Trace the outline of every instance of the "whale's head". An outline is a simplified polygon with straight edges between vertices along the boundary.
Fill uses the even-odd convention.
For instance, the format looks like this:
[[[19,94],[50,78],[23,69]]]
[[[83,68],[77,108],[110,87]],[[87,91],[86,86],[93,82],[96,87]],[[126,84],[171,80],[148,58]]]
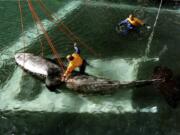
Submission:
[[[31,57],[32,57],[32,54],[28,53],[19,53],[15,54],[15,60],[18,65],[24,65],[22,64],[26,63],[27,60]]]

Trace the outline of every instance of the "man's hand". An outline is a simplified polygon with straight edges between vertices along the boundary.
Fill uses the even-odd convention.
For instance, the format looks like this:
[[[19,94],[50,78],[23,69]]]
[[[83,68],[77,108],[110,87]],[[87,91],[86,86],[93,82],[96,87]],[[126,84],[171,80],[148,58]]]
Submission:
[[[61,79],[62,82],[65,82],[67,80],[66,77],[67,76],[62,76]]]

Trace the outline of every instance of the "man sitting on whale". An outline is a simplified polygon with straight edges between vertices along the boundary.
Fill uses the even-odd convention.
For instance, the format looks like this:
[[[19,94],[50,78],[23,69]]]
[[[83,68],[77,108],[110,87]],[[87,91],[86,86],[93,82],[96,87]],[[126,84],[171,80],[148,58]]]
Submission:
[[[78,48],[76,43],[74,43],[74,47],[75,51],[72,55],[67,55],[67,57],[66,57],[69,62],[69,63],[66,70],[63,75],[61,79],[61,81],[66,81],[71,74],[73,72],[75,68],[79,67],[80,71],[80,72],[78,73],[83,74],[85,73],[86,65],[87,65],[85,60],[80,56],[80,49]]]

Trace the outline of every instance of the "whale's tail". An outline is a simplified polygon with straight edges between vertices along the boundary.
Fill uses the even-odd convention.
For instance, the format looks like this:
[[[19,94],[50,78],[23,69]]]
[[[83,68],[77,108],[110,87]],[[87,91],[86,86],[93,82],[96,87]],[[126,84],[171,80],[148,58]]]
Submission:
[[[176,108],[178,104],[178,102],[180,99],[180,81],[179,77],[174,77],[172,70],[167,67],[159,66],[158,66],[154,68],[154,70],[152,78],[155,79],[160,79],[163,81],[156,82],[152,84],[160,91],[160,92],[164,97],[167,102],[171,107]]]

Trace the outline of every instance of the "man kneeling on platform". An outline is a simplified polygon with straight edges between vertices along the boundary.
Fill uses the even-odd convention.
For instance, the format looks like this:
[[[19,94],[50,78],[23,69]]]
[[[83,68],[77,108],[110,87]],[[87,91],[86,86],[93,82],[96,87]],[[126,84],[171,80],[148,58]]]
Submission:
[[[84,74],[85,72],[86,67],[87,63],[86,65],[86,60],[83,59],[80,55],[80,49],[78,48],[76,43],[74,43],[74,47],[75,51],[72,55],[67,55],[66,59],[67,58],[69,62],[69,63],[67,68],[61,79],[61,81],[66,81],[71,74],[75,68],[79,67],[80,71],[80,74]]]

